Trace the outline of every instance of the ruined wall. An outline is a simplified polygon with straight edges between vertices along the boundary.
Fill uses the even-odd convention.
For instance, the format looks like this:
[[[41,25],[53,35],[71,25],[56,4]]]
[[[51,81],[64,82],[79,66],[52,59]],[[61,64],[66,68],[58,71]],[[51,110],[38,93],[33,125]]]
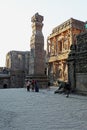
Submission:
[[[9,68],[10,74],[10,87],[23,87],[24,86],[25,78],[29,71],[29,52],[27,51],[28,52],[18,51],[10,51],[6,56],[6,68]]]

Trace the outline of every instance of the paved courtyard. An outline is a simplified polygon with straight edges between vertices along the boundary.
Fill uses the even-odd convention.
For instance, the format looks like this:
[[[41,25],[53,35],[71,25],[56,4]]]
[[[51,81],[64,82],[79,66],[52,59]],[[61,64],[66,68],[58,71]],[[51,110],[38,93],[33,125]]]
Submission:
[[[39,93],[33,92],[27,92],[25,88],[20,88],[22,89],[0,89],[0,130],[87,130],[87,98],[86,96],[72,95],[71,94],[69,98],[66,98],[66,96],[61,94],[54,94],[54,92],[56,89],[57,88],[52,88],[49,90],[40,90],[40,92]]]

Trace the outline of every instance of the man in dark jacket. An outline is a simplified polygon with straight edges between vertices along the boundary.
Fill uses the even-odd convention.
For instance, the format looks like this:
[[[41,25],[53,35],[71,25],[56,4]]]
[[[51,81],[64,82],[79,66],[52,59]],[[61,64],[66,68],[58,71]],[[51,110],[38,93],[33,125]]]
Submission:
[[[69,98],[69,95],[71,90],[70,83],[62,81],[58,81],[58,89],[53,93],[65,93],[67,98],[68,96]]]

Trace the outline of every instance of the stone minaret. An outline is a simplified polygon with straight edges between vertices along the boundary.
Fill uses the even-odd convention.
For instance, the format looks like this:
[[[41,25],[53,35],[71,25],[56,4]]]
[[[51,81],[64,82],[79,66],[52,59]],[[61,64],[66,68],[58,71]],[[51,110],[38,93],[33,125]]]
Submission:
[[[44,75],[45,67],[45,63],[43,62],[45,62],[44,58],[45,60],[44,55],[44,37],[42,33],[43,21],[43,16],[42,16],[37,13],[31,18],[32,26],[32,34],[30,44],[31,51],[30,52],[30,64],[29,71],[29,75]]]

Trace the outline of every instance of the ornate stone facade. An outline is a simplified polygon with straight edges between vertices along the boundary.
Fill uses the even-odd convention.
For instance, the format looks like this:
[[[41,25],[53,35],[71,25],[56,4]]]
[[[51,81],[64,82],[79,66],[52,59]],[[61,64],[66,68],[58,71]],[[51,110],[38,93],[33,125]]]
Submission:
[[[72,46],[71,51],[68,58],[68,63],[69,73],[68,71],[69,75],[69,81],[71,84],[71,86],[73,90],[77,90],[77,92],[81,93],[85,94],[83,93],[87,94],[87,31],[83,33],[82,33],[77,36],[77,42],[76,46],[74,46],[76,45]]]
[[[62,80],[67,81],[68,79],[68,70],[67,61],[66,63],[68,56],[68,55],[70,52],[70,47],[72,44],[76,44],[76,35],[82,33],[80,32],[84,32],[85,28],[84,27],[84,22],[82,21],[77,20],[72,18],[71,18],[62,24],[53,29],[51,34],[50,35],[49,37],[48,35],[47,44],[47,51],[48,67],[48,72],[49,78],[52,83],[57,80],[59,79]]]

